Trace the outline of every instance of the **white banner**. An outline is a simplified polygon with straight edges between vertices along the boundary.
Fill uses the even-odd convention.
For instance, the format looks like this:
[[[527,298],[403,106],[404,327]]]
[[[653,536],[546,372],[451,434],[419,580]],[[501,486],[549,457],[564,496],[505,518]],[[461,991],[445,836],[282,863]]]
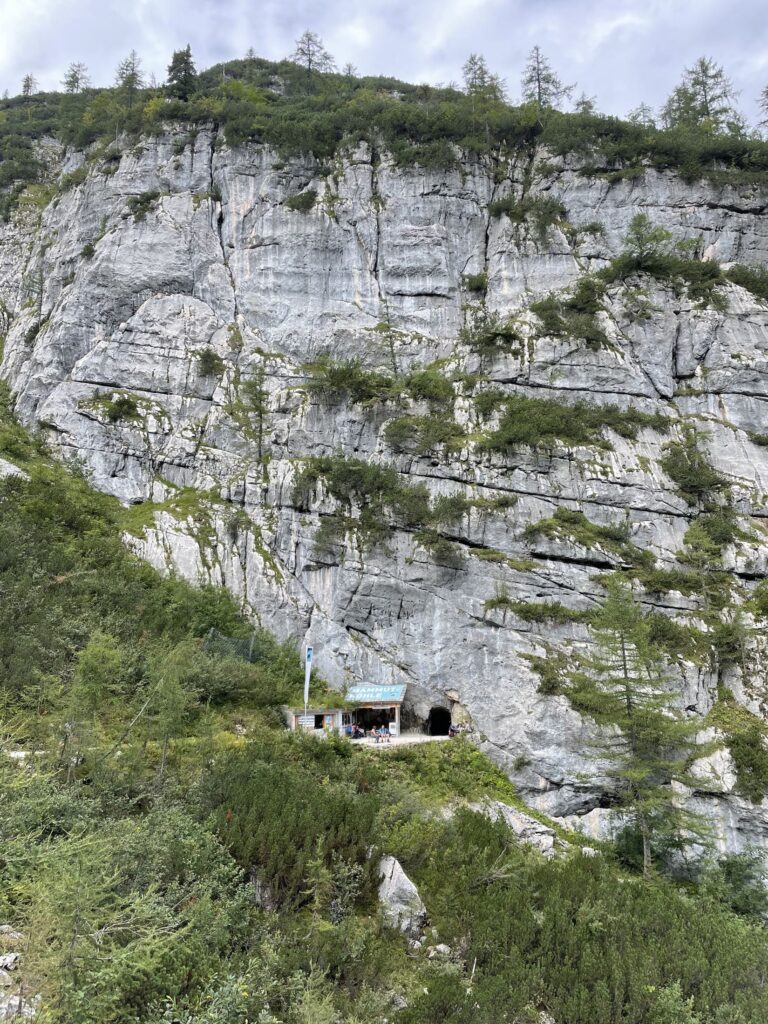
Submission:
[[[304,694],[304,705],[307,706],[309,701],[309,696],[310,678],[312,666],[313,650],[313,646],[307,646],[305,658],[305,671]]]

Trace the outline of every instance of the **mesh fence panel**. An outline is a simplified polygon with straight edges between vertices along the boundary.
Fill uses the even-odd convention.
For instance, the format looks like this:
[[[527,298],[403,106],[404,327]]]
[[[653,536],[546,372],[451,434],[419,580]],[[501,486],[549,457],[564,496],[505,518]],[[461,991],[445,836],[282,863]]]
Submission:
[[[264,660],[268,655],[266,639],[255,630],[249,638],[231,638],[213,628],[206,635],[203,646],[205,653],[221,657],[235,657],[253,663]]]

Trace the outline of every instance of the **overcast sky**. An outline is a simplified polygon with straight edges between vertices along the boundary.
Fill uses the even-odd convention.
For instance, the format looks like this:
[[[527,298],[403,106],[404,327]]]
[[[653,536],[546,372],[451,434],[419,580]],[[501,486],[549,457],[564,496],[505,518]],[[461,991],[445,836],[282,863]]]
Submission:
[[[643,100],[657,107],[678,81],[683,67],[704,54],[723,64],[741,93],[740,103],[748,117],[755,118],[757,94],[768,84],[768,6],[765,0],[441,0],[159,0],[0,0],[0,90],[19,93],[22,75],[31,71],[43,88],[57,88],[67,63],[78,59],[88,64],[94,84],[112,84],[116,63],[133,48],[141,55],[145,70],[162,80],[171,51],[190,42],[198,67],[241,56],[251,45],[260,56],[276,59],[289,55],[296,37],[307,27],[319,33],[339,64],[350,61],[364,74],[389,74],[412,82],[459,82],[462,62],[471,51],[483,53],[492,69],[506,80],[511,98],[517,96],[521,68],[532,45],[539,44],[565,81],[578,83],[576,92],[596,96],[600,110],[623,114]]]

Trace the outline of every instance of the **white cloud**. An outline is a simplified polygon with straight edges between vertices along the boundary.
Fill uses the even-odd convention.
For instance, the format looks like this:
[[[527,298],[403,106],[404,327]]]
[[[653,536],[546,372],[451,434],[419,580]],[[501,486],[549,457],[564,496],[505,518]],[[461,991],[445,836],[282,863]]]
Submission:
[[[111,83],[117,62],[133,47],[141,54],[146,70],[162,78],[172,50],[190,43],[199,67],[244,54],[250,45],[261,55],[277,60],[291,52],[296,38],[306,27],[319,32],[340,65],[350,61],[363,73],[386,74],[412,81],[460,81],[462,63],[471,51],[484,53],[491,67],[506,79],[512,96],[517,92],[521,69],[532,46],[539,43],[564,79],[597,96],[601,109],[621,113],[643,100],[658,106],[678,80],[684,66],[706,53],[725,65],[741,90],[743,107],[753,115],[756,97],[768,81],[768,25],[762,0],[612,0],[469,0],[259,0],[47,0],[0,0],[0,89],[18,92],[22,76],[31,71],[45,88],[56,88],[69,61],[85,60],[96,84]]]

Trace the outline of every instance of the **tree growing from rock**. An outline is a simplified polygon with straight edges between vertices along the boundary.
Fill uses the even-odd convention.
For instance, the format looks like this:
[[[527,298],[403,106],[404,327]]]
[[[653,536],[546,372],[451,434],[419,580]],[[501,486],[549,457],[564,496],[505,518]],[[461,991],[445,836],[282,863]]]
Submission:
[[[664,104],[661,114],[662,122],[666,128],[681,128],[696,129],[714,133],[730,132],[741,134],[744,130],[744,122],[736,108],[735,103],[738,94],[723,68],[710,58],[701,56],[691,67],[685,69],[682,80]]]
[[[656,849],[667,844],[682,847],[694,833],[700,839],[703,831],[697,819],[682,809],[671,783],[689,781],[685,768],[695,749],[696,723],[685,719],[676,711],[665,673],[661,651],[652,643],[649,623],[626,584],[613,580],[608,585],[608,598],[593,623],[594,650],[579,657],[577,666],[571,674],[572,694],[611,734],[596,747],[607,777],[612,781],[618,812],[641,841],[643,876],[651,876]]]
[[[569,97],[575,86],[564,84],[538,46],[534,46],[529,55],[521,81],[523,100],[527,102],[535,103],[539,113],[547,108],[556,109]]]
[[[186,102],[196,89],[197,75],[189,43],[183,50],[174,51],[167,72],[167,80],[166,89],[167,95]]]

